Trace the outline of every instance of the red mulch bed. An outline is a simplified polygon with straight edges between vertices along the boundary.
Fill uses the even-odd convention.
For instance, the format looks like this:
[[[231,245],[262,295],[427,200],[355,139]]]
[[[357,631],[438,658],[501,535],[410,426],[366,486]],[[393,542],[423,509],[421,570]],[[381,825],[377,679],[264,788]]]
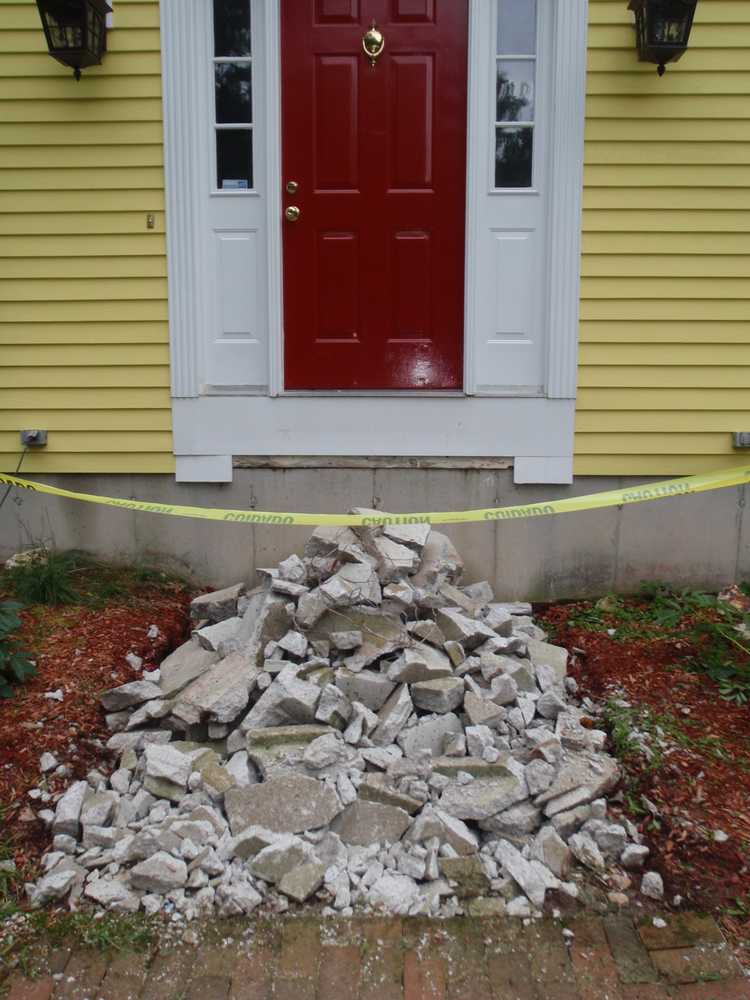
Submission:
[[[721,699],[715,682],[680,667],[699,651],[686,640],[651,638],[624,640],[570,625],[571,609],[591,606],[567,604],[545,608],[538,617],[553,634],[553,641],[580,652],[572,656],[571,672],[580,685],[581,693],[601,702],[617,688],[633,706],[647,706],[652,713],[668,715],[679,721],[680,729],[692,739],[716,738],[727,759],[721,760],[706,747],[680,746],[653,772],[641,757],[629,757],[626,762],[627,782],[636,794],[644,794],[658,807],[660,828],[654,828],[650,817],[630,815],[644,832],[652,852],[652,865],[663,874],[668,900],[678,893],[695,908],[719,911],[734,907],[738,898],[750,905],[750,705],[741,706]],[[750,912],[736,917],[724,916],[728,928],[739,937],[750,938]],[[725,844],[715,842],[711,833],[719,828],[731,836]],[[683,819],[694,825],[685,827]]]
[[[18,868],[29,870],[49,844],[49,833],[31,811],[27,792],[40,783],[39,757],[47,750],[73,769],[73,777],[47,777],[49,792],[61,791],[75,778],[82,778],[93,768],[111,769],[111,758],[104,745],[109,736],[98,700],[103,690],[139,678],[141,671],[155,666],[187,635],[189,594],[176,584],[172,589],[144,587],[128,600],[115,600],[101,608],[74,606],[49,607],[37,606],[23,611],[21,639],[37,660],[37,674],[18,689],[12,698],[0,701],[0,806],[4,810],[3,834],[11,843]],[[142,670],[134,670],[124,659],[130,651],[144,660]],[[46,699],[44,693],[63,689],[63,702]],[[147,635],[150,625],[158,626],[159,635],[151,640]],[[36,801],[33,808],[51,808]]]

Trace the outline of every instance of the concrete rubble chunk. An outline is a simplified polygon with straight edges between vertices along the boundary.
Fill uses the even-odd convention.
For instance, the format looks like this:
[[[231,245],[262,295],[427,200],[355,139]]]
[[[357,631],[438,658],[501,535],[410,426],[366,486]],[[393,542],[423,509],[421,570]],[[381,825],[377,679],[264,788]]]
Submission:
[[[420,620],[407,622],[406,628],[410,636],[417,640],[429,643],[437,648],[442,649],[446,640],[442,632],[436,624],[430,619]]]
[[[589,868],[600,871],[604,870],[606,866],[604,859],[594,839],[586,833],[580,832],[571,836],[568,842],[569,847],[575,858],[582,864]]]
[[[460,642],[465,651],[469,652],[487,640],[493,638],[495,634],[493,630],[479,621],[470,618],[458,609],[452,608],[441,608],[436,611],[436,621],[447,639]]]
[[[422,801],[397,790],[389,781],[386,775],[376,773],[366,774],[358,789],[359,799],[363,801],[376,802],[386,805],[395,806],[402,809],[410,815],[416,813],[423,805]]]
[[[479,825],[482,830],[493,832],[509,838],[523,838],[539,829],[542,817],[541,811],[529,801],[523,801],[480,822]]]
[[[351,545],[356,545],[358,541],[357,537],[349,527],[338,527],[318,526],[313,532],[305,544],[304,555],[309,559],[319,556],[334,556],[343,549]]]
[[[439,863],[441,874],[451,883],[455,883],[457,896],[461,899],[466,899],[480,897],[486,895],[490,889],[490,881],[477,854],[454,858],[441,858]]]
[[[367,902],[375,909],[399,915],[407,915],[419,896],[419,890],[415,882],[410,878],[401,874],[386,872],[368,889]]]
[[[352,712],[351,702],[335,683],[329,683],[322,688],[320,698],[316,709],[315,720],[338,729],[344,729],[351,718]]]
[[[248,788],[231,788],[225,793],[224,802],[231,829],[234,835],[252,825],[259,825],[276,832],[295,833],[327,826],[342,809],[334,792],[316,779],[293,773],[287,773]]]
[[[641,894],[657,901],[661,901],[664,896],[664,887],[662,878],[659,873],[652,871],[645,873],[641,881]]]
[[[225,619],[215,624],[206,626],[198,629],[194,632],[195,638],[204,649],[217,652],[221,657],[238,648],[237,640],[242,622],[242,618],[236,616]]]
[[[80,822],[83,827],[91,826],[98,827],[105,827],[109,825],[112,819],[115,808],[119,800],[119,795],[114,791],[101,791],[87,796],[83,803],[80,813]]]
[[[338,835],[345,844],[358,845],[399,841],[411,823],[410,815],[403,809],[375,802],[358,800],[346,808],[331,824],[332,831]]]
[[[453,781],[440,796],[440,808],[459,819],[485,821],[526,798],[528,794],[524,779],[508,770],[506,777],[478,778],[466,786]]]
[[[551,872],[547,875],[537,867],[540,863],[528,862],[516,847],[507,841],[501,840],[497,845],[495,852],[495,858],[507,874],[515,881],[534,906],[543,907],[547,889],[552,887],[549,883],[555,879]]]
[[[260,671],[254,661],[243,652],[235,651],[207,669],[202,675],[187,686],[177,697],[176,702],[177,706],[189,705],[198,709],[201,718],[207,717],[218,723],[231,723],[243,712],[256,685]]]
[[[419,553],[412,548],[403,545],[391,538],[382,535],[377,537],[368,545],[368,550],[378,559],[378,576],[383,584],[399,581],[403,575],[412,575],[418,568],[420,563]]]
[[[431,588],[445,581],[456,584],[460,581],[464,567],[463,560],[449,538],[443,533],[433,530],[429,535],[423,547],[420,567],[412,579],[413,585],[422,588]]]
[[[336,671],[335,684],[351,702],[359,701],[373,711],[377,712],[385,703],[393,692],[395,687],[394,683],[381,673],[370,670],[365,670],[355,673],[343,668]]]
[[[183,887],[187,881],[187,867],[184,861],[175,857],[164,851],[158,851],[152,856],[136,865],[131,872],[131,884],[134,889],[157,893],[166,893]]]
[[[235,616],[237,612],[237,603],[245,588],[244,583],[239,583],[216,591],[200,595],[191,601],[190,608],[190,617],[194,622],[206,620],[213,624]]]
[[[400,657],[388,669],[388,678],[396,683],[416,683],[433,680],[445,677],[453,677],[453,667],[450,659],[443,651],[426,644],[422,644],[418,646],[404,649]]]
[[[463,732],[463,728],[457,714],[449,713],[444,715],[421,718],[416,725],[403,729],[396,740],[406,756],[414,756],[419,750],[429,750],[434,757],[439,756],[442,752],[444,738],[447,734],[452,733],[458,734]]]
[[[218,659],[218,654],[200,646],[197,641],[191,639],[184,643],[168,656],[160,665],[159,697],[166,698],[173,697],[208,670]]]
[[[380,583],[377,575],[369,564],[357,563],[349,563],[344,565],[318,588],[333,607],[345,607],[358,604],[371,605],[379,605],[382,597]]]
[[[572,853],[567,845],[551,825],[545,825],[537,834],[531,848],[532,857],[542,862],[560,879],[566,879],[570,872],[572,861]]]
[[[236,637],[237,649],[243,652],[250,660],[254,658],[256,666],[262,669],[265,649],[268,642],[280,640],[293,626],[292,616],[290,612],[286,595],[274,593],[261,587],[247,596],[247,605]]]
[[[313,683],[299,679],[293,667],[287,667],[280,672],[275,681],[261,696],[259,700],[243,720],[241,728],[245,732],[251,728],[263,728],[298,723],[314,723],[316,710],[321,694],[321,689]]]
[[[278,572],[281,579],[297,584],[304,584],[307,577],[307,569],[303,560],[297,554],[293,554],[278,564]]]
[[[333,649],[340,651],[350,651],[359,648],[363,642],[362,632],[358,630],[350,630],[348,631],[332,632],[330,635],[330,642]]]
[[[287,834],[277,838],[274,842],[257,853],[250,861],[248,865],[249,869],[253,875],[271,884],[276,884],[287,874],[303,863],[315,860],[312,846],[296,836]]]
[[[566,649],[536,639],[530,638],[527,643],[529,659],[535,668],[541,665],[552,667],[557,677],[558,682],[561,686],[565,679],[567,672],[568,653]]]
[[[462,704],[464,697],[464,682],[459,678],[447,677],[434,680],[418,682],[411,685],[411,695],[415,706],[425,711],[441,714],[445,714],[451,712]]]
[[[80,832],[80,816],[83,803],[90,790],[87,781],[78,781],[70,786],[57,803],[52,828],[53,835],[64,835],[77,838]]]
[[[167,745],[149,745],[144,752],[146,776],[158,779],[163,778],[184,788],[193,769],[193,762],[189,756]]]
[[[649,848],[644,845],[628,844],[623,851],[620,858],[620,863],[625,870],[629,871],[636,871],[643,867],[650,852]]]
[[[326,870],[326,865],[316,861],[308,861],[298,866],[283,876],[278,883],[279,891],[298,903],[303,903],[319,889],[323,883]]]
[[[467,691],[464,698],[464,710],[469,721],[472,726],[486,726],[494,729],[506,719],[506,710],[495,702],[477,695],[471,691]]]
[[[371,740],[376,746],[385,747],[393,744],[413,713],[413,704],[407,684],[403,684],[394,690],[380,709],[378,716],[378,724],[371,735]]]
[[[431,532],[431,526],[427,523],[403,524],[384,524],[382,530],[384,535],[400,544],[414,549],[420,553],[426,544]]]
[[[553,690],[548,690],[537,700],[536,707],[538,714],[544,718],[551,719],[557,718],[560,713],[565,710],[566,706],[564,699]]]
[[[291,629],[284,634],[276,643],[277,647],[281,649],[295,659],[300,660],[304,658],[308,648],[308,642],[307,637],[297,630]]]
[[[31,904],[35,909],[54,901],[64,898],[71,889],[79,876],[74,868],[61,869],[57,868],[43,877],[34,885],[26,885]]]
[[[147,701],[163,697],[163,689],[152,682],[140,680],[131,682],[108,691],[101,697],[101,703],[106,712],[118,712],[141,704]]]

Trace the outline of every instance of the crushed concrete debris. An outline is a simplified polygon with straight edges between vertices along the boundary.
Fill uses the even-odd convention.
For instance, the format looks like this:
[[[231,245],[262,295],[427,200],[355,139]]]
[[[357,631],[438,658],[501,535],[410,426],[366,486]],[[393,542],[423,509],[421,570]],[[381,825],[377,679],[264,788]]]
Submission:
[[[316,529],[300,555],[260,572],[262,586],[248,592],[242,583],[196,598],[190,608],[194,634],[149,676],[104,693],[101,700],[112,735],[107,746],[117,760],[113,771],[73,783],[47,811],[54,842],[44,861],[45,875],[25,888],[34,907],[66,898],[74,908],[82,898],[108,911],[169,913],[177,920],[246,914],[266,905],[280,913],[293,902],[318,901],[329,914],[377,910],[403,914],[504,913],[530,919],[553,890],[576,899],[582,871],[642,871],[649,853],[636,834],[608,818],[605,797],[620,780],[616,762],[602,750],[606,734],[591,727],[566,680],[567,651],[547,643],[527,604],[499,604],[487,582],[461,587],[462,559],[448,538],[425,525]],[[658,874],[647,872],[640,891],[656,899],[664,893]],[[58,765],[47,753],[39,762],[44,774]]]

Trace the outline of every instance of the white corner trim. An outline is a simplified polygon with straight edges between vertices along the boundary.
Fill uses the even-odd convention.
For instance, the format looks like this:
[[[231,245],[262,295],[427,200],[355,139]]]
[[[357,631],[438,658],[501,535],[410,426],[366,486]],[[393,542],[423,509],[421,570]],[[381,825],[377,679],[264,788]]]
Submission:
[[[571,484],[573,480],[573,456],[549,456],[547,457],[516,457],[514,461],[514,484]]]
[[[211,483],[232,482],[233,476],[232,455],[203,455],[183,456],[177,455],[176,460],[176,482],[193,483]]]
[[[549,264],[547,396],[551,398],[576,398],[580,280],[581,229],[585,110],[588,0],[559,0],[555,5],[555,40],[552,90],[553,100],[550,173],[553,187],[549,206],[548,259]]]
[[[196,66],[202,66],[204,35],[200,29],[206,3],[202,0],[160,0],[160,30],[162,71],[166,213],[166,229],[171,388],[173,398],[199,396],[200,345],[204,318],[203,283],[200,279],[203,250],[201,244],[205,230],[200,218],[203,202],[201,187],[201,157],[195,155],[196,143],[194,128],[190,124],[201,111],[203,104],[202,74],[194,71]]]

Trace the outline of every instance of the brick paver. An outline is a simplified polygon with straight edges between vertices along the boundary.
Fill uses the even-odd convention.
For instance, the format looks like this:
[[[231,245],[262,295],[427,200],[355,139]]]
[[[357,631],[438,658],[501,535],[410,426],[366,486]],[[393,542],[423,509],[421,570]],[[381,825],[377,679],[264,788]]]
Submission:
[[[663,928],[621,913],[603,917],[587,915],[566,922],[567,935],[561,922],[549,920],[528,924],[496,918],[464,918],[433,922],[423,919],[362,919],[332,922],[313,919],[269,919],[223,926],[208,924],[200,946],[165,949],[154,954],[106,956],[88,949],[58,950],[50,956],[44,975],[32,981],[15,972],[0,984],[0,995],[10,1000],[750,1000],[750,988],[713,919],[687,914],[669,918]]]

